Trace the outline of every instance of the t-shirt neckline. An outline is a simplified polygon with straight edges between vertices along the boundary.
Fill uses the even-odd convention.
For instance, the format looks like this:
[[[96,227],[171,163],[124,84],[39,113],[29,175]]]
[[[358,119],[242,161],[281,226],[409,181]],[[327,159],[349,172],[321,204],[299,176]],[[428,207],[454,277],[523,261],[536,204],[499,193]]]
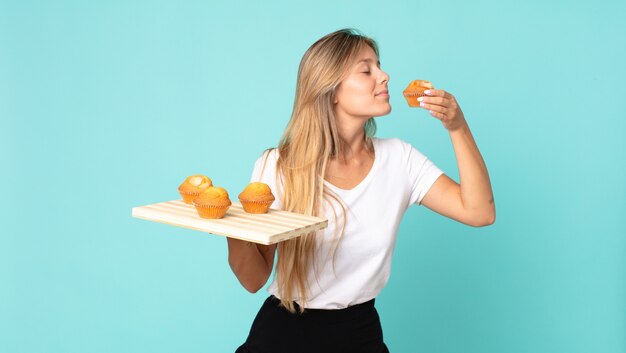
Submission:
[[[361,182],[351,189],[346,189],[340,188],[336,186],[324,179],[324,184],[334,190],[343,193],[351,193],[355,192],[364,187],[368,184],[373,175],[378,164],[378,160],[380,159],[380,152],[377,145],[378,139],[374,137],[371,138],[374,152],[374,160],[372,165],[368,173],[365,178],[360,181]]]

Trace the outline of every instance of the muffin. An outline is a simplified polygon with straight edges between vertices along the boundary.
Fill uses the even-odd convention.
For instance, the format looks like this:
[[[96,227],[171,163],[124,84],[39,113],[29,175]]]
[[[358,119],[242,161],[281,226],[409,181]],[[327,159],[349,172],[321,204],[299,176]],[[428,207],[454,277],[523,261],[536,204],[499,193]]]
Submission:
[[[204,218],[213,219],[223,218],[232,203],[227,192],[224,188],[210,186],[196,198],[193,203],[200,217]]]
[[[434,88],[432,84],[428,81],[424,80],[413,80],[403,92],[403,94],[409,106],[414,107],[419,107],[419,102],[416,98],[427,95],[424,92],[425,90]]]
[[[267,184],[260,182],[252,182],[238,195],[239,199],[243,207],[245,212],[256,214],[267,213],[275,198],[270,188]]]
[[[188,176],[186,179],[178,188],[178,190],[184,202],[188,204],[192,204],[193,200],[197,197],[204,191],[208,188],[212,186],[212,180],[205,175],[199,174]]]

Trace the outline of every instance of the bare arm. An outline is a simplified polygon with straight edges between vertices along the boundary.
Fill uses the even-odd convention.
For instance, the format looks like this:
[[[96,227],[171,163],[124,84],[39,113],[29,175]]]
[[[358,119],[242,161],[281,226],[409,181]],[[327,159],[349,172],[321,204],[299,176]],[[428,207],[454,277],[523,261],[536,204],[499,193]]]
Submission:
[[[245,289],[252,293],[256,292],[264,286],[272,272],[274,261],[274,257],[276,250],[276,245],[263,245],[232,238],[227,238],[229,255],[228,259],[231,269]]]
[[[489,176],[486,166],[463,114],[454,97],[446,91],[431,89],[429,97],[424,97],[424,108],[431,110],[431,115],[441,120],[448,131],[453,145],[459,170],[460,185],[444,174],[435,182],[422,201],[425,206],[434,211],[463,223],[474,226],[485,226],[495,223],[495,204]]]

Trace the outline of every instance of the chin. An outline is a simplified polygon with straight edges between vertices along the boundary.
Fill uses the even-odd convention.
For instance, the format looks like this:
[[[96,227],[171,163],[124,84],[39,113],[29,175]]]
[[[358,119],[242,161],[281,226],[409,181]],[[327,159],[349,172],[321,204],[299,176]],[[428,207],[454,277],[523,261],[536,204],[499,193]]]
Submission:
[[[388,104],[386,108],[380,110],[374,115],[372,116],[377,117],[387,115],[391,112],[392,108],[390,104]]]

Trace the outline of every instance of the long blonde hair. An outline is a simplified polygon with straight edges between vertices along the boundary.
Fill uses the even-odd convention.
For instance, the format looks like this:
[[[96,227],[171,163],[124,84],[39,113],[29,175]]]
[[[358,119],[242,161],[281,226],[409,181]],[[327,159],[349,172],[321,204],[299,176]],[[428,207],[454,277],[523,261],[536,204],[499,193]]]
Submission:
[[[294,105],[292,115],[278,146],[279,156],[277,164],[277,176],[283,184],[283,210],[302,213],[309,215],[320,216],[323,199],[339,199],[332,192],[324,187],[324,177],[328,161],[331,157],[344,156],[344,144],[339,136],[335,120],[333,99],[337,88],[361,49],[366,45],[372,48],[378,57],[378,48],[376,42],[352,29],[343,29],[327,35],[315,42],[304,54],[299,67]],[[276,270],[276,278],[282,305],[293,313],[297,312],[293,301],[298,298],[300,302],[299,310],[303,313],[308,297],[308,272],[315,256],[317,246],[315,234],[311,233],[300,237],[279,243]],[[370,140],[376,129],[375,121],[371,117],[364,126],[367,145],[371,144]]]

